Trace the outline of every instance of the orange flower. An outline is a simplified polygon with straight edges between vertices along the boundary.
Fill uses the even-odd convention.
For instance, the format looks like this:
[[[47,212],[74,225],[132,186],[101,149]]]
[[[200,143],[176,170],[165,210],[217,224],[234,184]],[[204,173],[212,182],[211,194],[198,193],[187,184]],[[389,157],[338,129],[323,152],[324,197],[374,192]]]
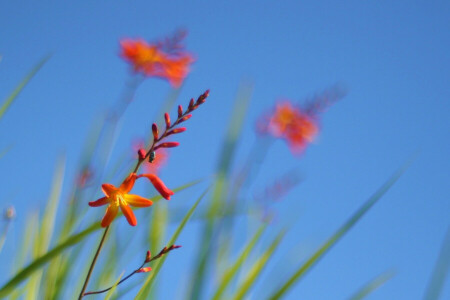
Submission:
[[[314,117],[304,112],[300,108],[293,106],[290,102],[287,101],[281,102],[276,105],[275,110],[268,118],[266,117],[259,125],[260,132],[269,133],[278,138],[282,138],[286,140],[292,152],[297,154],[302,152],[308,143],[313,141],[318,132],[318,126]]]
[[[89,206],[94,207],[102,206],[108,204],[106,212],[102,220],[101,225],[103,227],[109,226],[117,214],[119,207],[131,226],[136,226],[137,222],[136,218],[130,206],[141,207],[146,207],[150,206],[154,203],[149,199],[136,195],[129,194],[134,185],[137,178],[143,177],[147,177],[158,191],[165,199],[169,200],[170,196],[174,194],[171,190],[167,188],[164,184],[156,175],[148,174],[136,175],[135,173],[131,173],[118,188],[111,184],[102,184],[102,190],[106,197],[103,197],[95,201],[89,202]]]
[[[145,41],[140,39],[137,40],[125,39],[120,41],[121,47],[122,49],[121,56],[132,65],[135,72],[143,74],[147,76],[153,76],[163,78],[169,81],[172,86],[179,87],[189,71],[189,65],[193,63],[194,60],[191,54],[184,51],[179,50],[180,46],[178,44],[170,46],[174,49],[165,50],[165,44],[160,43],[154,44],[149,44]]]

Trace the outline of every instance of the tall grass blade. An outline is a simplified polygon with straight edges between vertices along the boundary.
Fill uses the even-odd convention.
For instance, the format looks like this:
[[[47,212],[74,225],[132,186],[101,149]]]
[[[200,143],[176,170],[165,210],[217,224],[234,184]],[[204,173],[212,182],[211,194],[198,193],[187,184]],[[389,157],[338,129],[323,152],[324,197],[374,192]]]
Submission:
[[[201,296],[202,288],[206,273],[206,268],[212,252],[210,246],[214,244],[213,237],[215,229],[215,218],[218,213],[224,211],[221,207],[224,205],[229,183],[229,175],[238,139],[241,133],[253,89],[251,86],[243,84],[238,91],[233,110],[232,115],[224,142],[219,160],[217,175],[212,194],[211,201],[208,211],[208,219],[203,230],[201,246],[198,252],[198,256],[195,263],[196,268],[195,273],[197,275],[192,277],[193,281],[191,285],[191,289],[189,298],[192,300],[200,300]]]
[[[240,255],[233,265],[225,271],[225,273],[221,279],[219,286],[216,291],[212,299],[214,300],[218,300],[222,298],[225,291],[231,281],[237,274],[240,268],[259,240],[267,226],[263,224],[258,230],[253,237],[249,242]]]
[[[291,276],[278,290],[276,290],[269,299],[276,300],[274,299],[279,299],[299,280],[332,248],[367,212],[394,184],[404,172],[410,164],[409,162],[401,168],[391,176],[386,183],[381,186],[375,193],[375,194],[366,201],[329,239]]]
[[[424,298],[426,300],[435,300],[439,299],[443,287],[450,268],[450,226],[447,230],[446,235],[442,244],[439,256],[437,260],[429,283],[426,290]]]
[[[349,298],[349,300],[361,300],[363,299],[374,291],[376,290],[388,281],[394,277],[395,273],[395,272],[391,271],[387,271],[378,276],[366,284],[357,291],[354,295]]]
[[[254,264],[247,274],[242,283],[239,287],[236,293],[233,298],[235,300],[240,300],[244,298],[244,297],[249,291],[252,286],[256,280],[261,274],[268,261],[281,242],[285,234],[284,230],[278,234],[269,247],[258,259]]]
[[[153,269],[150,273],[148,277],[136,296],[135,299],[146,299],[152,285],[162,266],[167,256],[166,254],[157,260],[155,265]],[[205,196],[209,189],[207,189],[197,200],[185,216],[172,236],[167,246],[173,245],[189,220],[200,202],[204,196]]]
[[[19,84],[9,97],[4,101],[0,108],[0,119],[1,119],[7,110],[23,89],[27,84],[35,75],[50,58],[50,54],[49,56],[44,57],[25,77]]]

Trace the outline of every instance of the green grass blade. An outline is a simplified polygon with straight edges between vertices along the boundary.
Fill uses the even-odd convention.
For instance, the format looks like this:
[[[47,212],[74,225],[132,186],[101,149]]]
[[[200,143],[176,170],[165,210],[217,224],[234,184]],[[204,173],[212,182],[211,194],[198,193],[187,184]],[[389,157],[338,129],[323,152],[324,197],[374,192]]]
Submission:
[[[269,298],[273,300],[279,299],[308,271],[342,238],[381,197],[389,190],[405,171],[410,164],[410,162],[392,175],[391,178],[376,191],[374,195],[367,200],[343,225],[343,226],[336,231],[305,263]]]
[[[201,299],[202,288],[206,273],[206,269],[212,252],[208,247],[215,242],[212,241],[215,229],[215,217],[219,212],[223,212],[224,200],[227,194],[229,182],[229,174],[231,169],[232,163],[238,140],[242,130],[242,126],[245,120],[253,89],[250,85],[242,85],[239,90],[236,98],[231,118],[220,157],[218,168],[217,175],[212,194],[210,205],[208,209],[208,220],[203,229],[202,240],[200,244],[205,246],[200,248],[196,260],[196,276],[192,277],[191,289],[188,293],[191,300],[197,300]]]
[[[166,259],[167,255],[166,255],[157,260],[156,264],[143,285],[134,299],[146,299],[152,285],[162,266]],[[207,189],[197,200],[185,216],[178,227],[175,232],[172,236],[167,246],[173,245],[189,220],[197,207],[203,197],[205,196],[209,189]]]
[[[262,225],[244,249],[241,254],[232,266],[227,270],[226,270],[214,295],[212,299],[217,300],[221,299],[225,290],[228,286],[231,281],[237,274],[240,268],[259,240],[267,226],[266,225]]]
[[[4,285],[0,289],[0,298],[4,297],[10,293],[14,288],[16,286],[30,276],[32,273],[41,268],[48,262],[54,258],[68,248],[80,242],[92,233],[103,228],[100,227],[100,222],[95,222],[84,230],[67,238],[66,240],[53,248],[43,255],[34,260],[21,270],[11,279]],[[178,192],[194,185],[201,181],[195,181],[174,189],[174,192]],[[163,198],[160,196],[156,197],[156,199]]]
[[[112,287],[105,296],[104,300],[110,300],[113,295],[123,275],[123,272],[116,281]]]
[[[50,56],[47,56],[41,60],[26,76],[20,83],[13,92],[4,102],[1,106],[0,109],[0,119],[2,118],[4,114],[23,89],[27,84],[42,67],[45,63],[49,60]]]
[[[284,230],[278,234],[269,247],[258,259],[254,264],[247,274],[243,282],[239,287],[236,293],[233,298],[235,300],[239,300],[243,299],[250,289],[256,280],[261,274],[268,261],[281,242],[285,234]]]
[[[441,247],[440,253],[435,266],[429,283],[424,297],[425,300],[438,300],[445,282],[445,280],[448,274],[450,266],[450,227],[449,227]]]
[[[349,300],[359,300],[363,299],[371,293],[376,290],[388,281],[394,277],[395,273],[394,271],[387,271],[378,276],[366,284],[357,291],[354,295],[349,298]]]

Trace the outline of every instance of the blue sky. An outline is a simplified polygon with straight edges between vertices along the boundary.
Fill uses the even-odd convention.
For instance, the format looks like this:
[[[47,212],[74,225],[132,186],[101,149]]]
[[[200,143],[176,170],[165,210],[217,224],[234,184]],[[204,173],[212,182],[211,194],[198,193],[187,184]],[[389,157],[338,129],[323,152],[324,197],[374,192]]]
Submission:
[[[396,269],[396,276],[368,299],[419,299],[423,295],[450,220],[449,154],[450,44],[450,3],[446,1],[212,1],[175,1],[170,3],[141,1],[113,3],[106,1],[67,3],[1,1],[0,9],[0,98],[4,99],[34,64],[50,52],[52,58],[26,88],[0,123],[0,150],[12,145],[12,149],[0,162],[1,178],[4,188],[0,190],[1,208],[13,203],[19,213],[11,234],[19,235],[27,213],[44,205],[56,160],[64,152],[67,159],[67,178],[63,195],[69,192],[82,146],[93,121],[106,109],[115,103],[129,75],[128,67],[118,56],[118,41],[125,37],[141,37],[152,41],[182,28],[189,30],[186,46],[198,58],[181,91],[178,103],[182,104],[211,88],[210,100],[194,116],[180,140],[182,146],[174,151],[162,178],[173,187],[197,178],[211,175],[215,170],[236,91],[242,80],[252,82],[254,91],[235,165],[244,159],[254,140],[254,121],[281,97],[300,101],[339,82],[348,89],[348,95],[323,114],[320,136],[301,158],[292,157],[285,144],[279,140],[271,148],[254,188],[258,190],[296,166],[305,180],[275,207],[279,216],[279,225],[290,224],[292,228],[271,266],[285,255],[296,266],[341,224],[399,167],[418,151],[417,159],[396,185],[342,241],[292,290],[287,299],[345,299],[364,283],[387,269]],[[134,140],[146,133],[170,87],[165,81],[150,79],[142,85],[124,117],[111,160],[118,159]],[[194,247],[198,231],[194,224],[179,243]],[[14,245],[6,245],[0,256],[0,266],[9,264],[6,254],[14,251]],[[273,283],[269,273],[257,284],[257,290]],[[447,279],[442,299],[450,297],[450,285]],[[253,299],[261,299],[256,290]]]

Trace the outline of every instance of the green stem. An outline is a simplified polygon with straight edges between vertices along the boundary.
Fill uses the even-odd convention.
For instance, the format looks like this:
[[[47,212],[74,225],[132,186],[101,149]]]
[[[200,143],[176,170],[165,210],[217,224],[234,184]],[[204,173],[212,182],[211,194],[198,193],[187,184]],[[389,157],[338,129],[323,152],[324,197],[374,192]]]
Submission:
[[[92,261],[87,275],[82,289],[79,296],[78,300],[82,299],[84,295],[88,283],[94,267],[97,260],[102,247],[104,243],[105,239],[106,236],[110,226],[107,226],[104,232],[96,252],[94,257]]]

